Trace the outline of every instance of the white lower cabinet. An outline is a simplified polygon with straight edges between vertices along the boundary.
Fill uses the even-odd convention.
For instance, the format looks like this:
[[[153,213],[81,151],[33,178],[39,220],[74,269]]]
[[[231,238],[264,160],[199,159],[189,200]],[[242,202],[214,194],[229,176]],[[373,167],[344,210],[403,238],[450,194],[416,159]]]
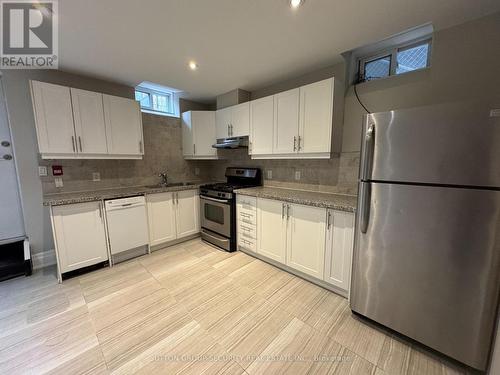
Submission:
[[[323,279],[324,269],[325,245],[326,217],[326,209],[316,207],[293,204],[287,204],[288,239],[287,244],[287,265],[299,271],[319,279]]]
[[[325,267],[324,281],[325,281],[345,291],[349,291],[352,260],[354,233],[354,213],[328,210]]]
[[[286,262],[286,251],[287,229],[285,211],[285,203],[274,200],[258,198],[257,201],[257,253],[276,261],[285,264]]]
[[[153,246],[195,234],[200,231],[199,210],[199,195],[197,190],[185,190],[187,191],[169,192],[147,195],[148,216],[150,236],[150,245]]]
[[[77,204],[72,204],[52,207],[51,211],[54,235],[59,268],[59,272],[63,273],[99,263],[108,260],[108,252],[106,242],[104,219],[104,215],[101,203],[100,201]]]

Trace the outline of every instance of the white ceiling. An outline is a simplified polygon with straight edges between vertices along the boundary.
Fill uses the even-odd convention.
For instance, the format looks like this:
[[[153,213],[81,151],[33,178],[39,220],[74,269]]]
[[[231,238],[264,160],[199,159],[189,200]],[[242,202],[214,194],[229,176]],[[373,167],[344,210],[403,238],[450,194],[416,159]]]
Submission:
[[[444,28],[500,10],[500,0],[308,0],[297,11],[290,8],[287,0],[59,0],[60,16],[60,69],[89,75],[131,85],[148,81],[184,90],[189,98],[197,100],[213,100],[216,95],[238,88],[253,90],[341,61],[340,53],[376,41],[421,24],[432,22],[436,30]],[[192,72],[186,64],[192,59],[199,63],[199,70]]]

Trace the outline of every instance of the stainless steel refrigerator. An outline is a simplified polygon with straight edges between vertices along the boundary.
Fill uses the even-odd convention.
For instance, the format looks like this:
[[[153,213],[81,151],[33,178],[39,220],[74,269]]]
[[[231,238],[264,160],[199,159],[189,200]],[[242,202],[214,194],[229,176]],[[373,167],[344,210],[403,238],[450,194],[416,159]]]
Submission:
[[[359,192],[350,304],[352,310],[476,369],[484,370],[487,365],[497,314],[500,284],[500,119],[497,112],[476,103],[457,103],[407,109],[367,115],[363,126]]]

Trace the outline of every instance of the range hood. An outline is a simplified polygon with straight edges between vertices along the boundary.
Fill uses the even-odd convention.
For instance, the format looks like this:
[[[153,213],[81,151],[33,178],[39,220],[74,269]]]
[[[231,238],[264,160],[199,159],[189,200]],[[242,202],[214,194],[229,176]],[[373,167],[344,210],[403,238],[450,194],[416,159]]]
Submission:
[[[239,148],[248,147],[248,136],[244,136],[246,137],[236,137],[217,139],[216,143],[212,146],[212,147],[220,149],[234,149]]]

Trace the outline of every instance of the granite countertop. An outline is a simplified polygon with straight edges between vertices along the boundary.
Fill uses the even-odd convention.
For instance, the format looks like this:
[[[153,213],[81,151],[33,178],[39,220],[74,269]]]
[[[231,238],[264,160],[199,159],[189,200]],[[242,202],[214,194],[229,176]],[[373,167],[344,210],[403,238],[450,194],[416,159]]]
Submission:
[[[197,189],[205,183],[198,182],[187,185],[163,187],[160,186],[156,187],[140,186],[126,187],[110,188],[98,190],[47,194],[43,196],[43,206],[72,204],[110,199],[114,199],[148,194]]]
[[[238,194],[263,198],[275,199],[286,202],[320,207],[329,208],[342,211],[351,212],[355,212],[357,203],[357,196],[352,195],[329,193],[309,191],[297,190],[285,188],[265,187],[256,187],[254,188],[247,188],[239,189],[235,191]]]

